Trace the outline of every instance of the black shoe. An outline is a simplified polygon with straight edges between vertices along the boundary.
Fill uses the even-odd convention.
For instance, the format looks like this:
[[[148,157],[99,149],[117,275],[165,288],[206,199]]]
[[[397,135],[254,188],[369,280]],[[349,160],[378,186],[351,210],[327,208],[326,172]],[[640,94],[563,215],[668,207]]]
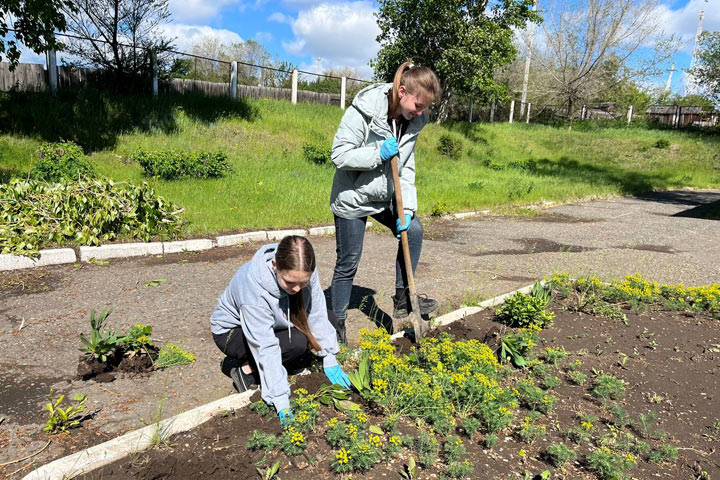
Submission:
[[[393,316],[396,318],[406,318],[409,314],[411,307],[409,299],[409,294],[405,294],[403,295],[397,295],[392,297],[394,306]],[[436,310],[438,307],[437,301],[426,296],[418,296],[418,301],[421,315],[427,315]]]
[[[244,392],[253,388],[253,387],[257,387],[257,383],[255,379],[252,374],[248,374],[243,371],[241,367],[234,367],[230,369],[230,376],[237,391],[240,393]]]
[[[345,319],[338,318],[337,323],[336,334],[339,345],[347,345],[346,328],[345,323]]]

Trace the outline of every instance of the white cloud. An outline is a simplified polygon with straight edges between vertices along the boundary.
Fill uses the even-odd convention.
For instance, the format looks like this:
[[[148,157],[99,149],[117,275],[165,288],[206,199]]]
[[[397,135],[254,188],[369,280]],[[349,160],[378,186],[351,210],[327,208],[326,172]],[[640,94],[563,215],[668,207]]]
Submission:
[[[208,37],[217,38],[220,43],[227,44],[240,43],[244,41],[237,33],[224,29],[217,29],[204,25],[190,25],[173,23],[162,27],[162,33],[167,36],[175,39],[175,49],[182,52],[191,53],[193,45],[197,43],[201,38]]]
[[[267,19],[267,21],[280,23],[284,23],[291,24],[293,20],[292,18],[280,12],[273,12]]]
[[[337,0],[283,0],[282,4],[288,8],[300,11],[309,9],[319,5],[320,4],[325,4],[342,3]]]
[[[254,37],[255,40],[260,43],[263,44],[270,43],[268,42],[272,41],[273,37],[272,33],[268,32],[257,32]]]
[[[374,10],[372,3],[364,1],[337,4],[323,3],[308,10],[301,11],[291,25],[295,37],[293,41],[283,43],[284,48],[290,53],[309,56],[316,59],[316,65],[324,68],[348,66],[357,70],[367,77],[372,76],[372,71],[368,65],[369,60],[375,57],[380,47],[375,39],[380,31],[373,14]]]
[[[217,18],[223,8],[233,5],[237,5],[242,9],[247,6],[240,0],[169,0],[169,7],[174,21],[183,22],[201,22],[211,20]]]
[[[699,11],[704,10],[703,31],[716,31],[720,30],[720,9],[718,0],[711,0],[708,2],[704,0],[690,0],[684,7],[674,10],[666,5],[659,5],[657,8],[657,14],[661,20],[659,22],[666,34],[674,34],[680,36],[683,41],[683,51],[692,52],[699,19]]]

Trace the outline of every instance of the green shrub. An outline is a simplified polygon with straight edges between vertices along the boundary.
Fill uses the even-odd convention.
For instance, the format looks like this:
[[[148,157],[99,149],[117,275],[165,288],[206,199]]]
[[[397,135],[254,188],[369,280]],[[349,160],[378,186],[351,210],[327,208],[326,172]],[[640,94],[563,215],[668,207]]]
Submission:
[[[303,152],[305,159],[317,165],[332,165],[331,156],[331,148],[324,145],[309,143],[303,144]]]
[[[158,368],[165,368],[169,367],[189,364],[195,361],[195,355],[174,344],[166,343],[159,351],[157,360],[155,362],[155,366]]]
[[[73,180],[77,180],[84,177],[89,178],[95,177],[95,173],[93,167],[87,159],[81,147],[72,142],[49,143],[45,143],[40,146],[36,152],[38,159],[35,163],[30,173],[30,177],[36,180],[50,182],[58,182],[65,179]]]
[[[216,152],[201,151],[197,152],[190,152],[171,150],[148,152],[139,150],[129,157],[140,164],[147,176],[160,178],[166,180],[171,180],[185,177],[204,178],[211,178],[220,177],[230,170],[226,154],[220,151]]]
[[[612,375],[606,374],[600,374],[595,380],[592,395],[601,399],[613,399],[621,397],[625,395],[625,386],[622,380]]]
[[[89,339],[81,333],[79,336],[83,346],[80,351],[100,362],[106,363],[109,357],[113,355],[123,340],[118,337],[117,330],[105,329],[105,323],[112,309],[105,311],[101,311],[99,315],[96,315],[96,310],[92,309],[90,318],[91,330],[91,335]]]
[[[545,310],[546,304],[542,298],[531,296],[519,292],[506,300],[504,304],[497,310],[498,317],[504,323],[512,327],[523,327],[536,326],[543,328],[552,325],[555,314]]]
[[[258,430],[254,430],[251,435],[246,445],[246,449],[251,450],[271,450],[278,446],[279,440],[271,433],[264,433]]]
[[[677,460],[678,456],[678,449],[672,445],[666,444],[662,444],[657,449],[653,449],[649,456],[650,461],[657,463],[668,462]]]
[[[555,467],[563,467],[568,463],[575,460],[577,454],[573,449],[562,443],[556,443],[551,445],[547,448],[546,455],[547,457]]]
[[[443,473],[440,478],[443,480],[462,479],[468,478],[468,477],[473,471],[473,466],[471,462],[467,460],[463,462],[456,461],[449,463],[445,468]]]
[[[445,134],[440,136],[438,141],[437,150],[440,154],[446,157],[454,160],[458,160],[462,153],[462,142],[458,139],[456,139],[449,135]]]
[[[660,149],[665,149],[669,147],[670,145],[670,141],[664,138],[660,138],[654,143],[654,147]]]
[[[107,179],[68,181],[52,184],[21,179],[12,179],[9,183],[0,185],[0,253],[36,256],[39,249],[52,242],[59,243],[71,241],[84,245],[93,245],[122,236],[148,241],[155,236],[173,238],[180,232],[182,224],[179,216],[182,211],[174,204],[156,195],[153,189],[145,182],[140,186],[122,183],[115,183]]]
[[[631,454],[616,453],[605,447],[600,447],[588,456],[588,463],[591,469],[598,473],[599,478],[606,480],[624,480],[628,478],[628,471],[637,464],[635,457]]]

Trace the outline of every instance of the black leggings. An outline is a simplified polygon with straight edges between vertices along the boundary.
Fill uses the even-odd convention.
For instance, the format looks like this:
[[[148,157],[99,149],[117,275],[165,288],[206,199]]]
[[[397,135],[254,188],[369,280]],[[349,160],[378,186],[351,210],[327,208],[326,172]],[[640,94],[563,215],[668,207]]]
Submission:
[[[295,327],[291,327],[290,338],[287,329],[275,330],[274,333],[279,341],[282,357],[282,364],[288,366],[288,365],[297,366],[298,362],[303,363],[310,353],[307,337]],[[231,358],[236,365],[239,366],[249,363],[255,367],[255,362],[253,358],[247,341],[241,328],[237,327],[223,334],[213,334],[213,339],[220,350],[226,355]],[[337,330],[337,316],[330,310],[328,310],[328,318],[333,327]]]

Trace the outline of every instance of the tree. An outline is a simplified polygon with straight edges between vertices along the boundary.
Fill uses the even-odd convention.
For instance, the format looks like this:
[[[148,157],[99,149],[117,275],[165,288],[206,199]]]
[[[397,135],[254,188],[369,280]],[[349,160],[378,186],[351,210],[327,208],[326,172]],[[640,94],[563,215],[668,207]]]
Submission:
[[[67,32],[88,40],[73,39],[68,42],[65,52],[78,59],[68,63],[77,66],[88,66],[103,69],[120,75],[146,73],[150,71],[151,52],[156,52],[159,65],[168,61],[167,50],[172,48],[172,40],[164,37],[158,28],[170,22],[170,14],[167,0],[74,0],[74,9],[63,9],[67,19]]]
[[[660,32],[659,17],[655,11],[657,0],[570,0],[557,0],[546,5],[543,26],[545,46],[537,57],[546,75],[545,92],[557,102],[566,106],[568,117],[571,121],[578,104],[600,97],[622,84],[630,81],[637,82],[661,73],[658,67],[674,54],[678,45],[673,37],[667,37]],[[653,49],[644,48],[648,44],[653,45]]]
[[[703,32],[700,38],[696,59],[697,63],[689,72],[694,78],[694,81],[704,89],[707,96],[711,97],[715,102],[720,103],[720,32]]]
[[[398,66],[408,59],[432,68],[437,74],[444,92],[438,108],[438,122],[447,118],[449,99],[455,94],[487,98],[502,98],[506,96],[505,87],[494,80],[494,73],[497,68],[512,61],[517,54],[513,42],[513,28],[523,28],[527,21],[539,21],[539,17],[531,10],[532,0],[379,0],[379,11],[376,15],[381,32],[377,39],[382,46],[377,58],[371,62],[377,78],[391,81]]]
[[[46,0],[0,0],[0,62],[4,54],[9,59],[11,71],[15,68],[19,61],[20,53],[18,42],[23,44],[37,53],[59,48],[60,44],[53,35],[55,30],[63,31],[67,25],[62,10],[73,10],[71,0],[58,0],[50,2]],[[14,30],[15,39],[6,39],[10,29]]]

